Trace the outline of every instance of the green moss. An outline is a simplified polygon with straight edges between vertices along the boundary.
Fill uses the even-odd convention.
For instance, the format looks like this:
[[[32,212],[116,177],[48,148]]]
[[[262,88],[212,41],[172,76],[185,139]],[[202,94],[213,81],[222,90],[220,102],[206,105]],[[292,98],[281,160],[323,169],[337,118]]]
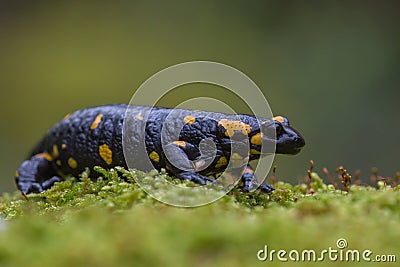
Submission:
[[[163,186],[159,179],[167,179],[182,186],[196,186],[189,182],[182,182],[167,176],[164,171],[145,173],[117,168],[110,170],[95,168],[102,176],[94,181],[89,179],[90,174],[87,169],[79,179],[73,178],[58,184],[46,192],[30,195],[28,202],[18,193],[3,195],[0,199],[0,266],[201,266],[246,266],[271,265],[269,261],[262,263],[257,260],[256,253],[266,245],[271,249],[313,249],[318,250],[336,248],[336,239],[345,238],[350,249],[370,249],[376,254],[397,254],[400,243],[400,188],[382,184],[377,188],[351,185],[348,192],[336,190],[334,186],[325,184],[316,173],[311,173],[313,194],[308,194],[309,190],[306,184],[295,185],[279,182],[275,185],[276,190],[271,195],[258,192],[246,193],[234,188],[230,193],[214,203],[198,208],[177,208],[163,204],[149,197],[135,182],[135,177],[145,178],[147,188],[159,188]],[[327,261],[316,263],[302,263],[306,266],[341,265]],[[180,193],[178,188],[167,193],[172,197]],[[274,266],[287,265],[287,263],[274,260]],[[365,262],[349,264],[364,266]],[[382,266],[396,266],[392,262]],[[206,190],[199,186],[197,190]]]

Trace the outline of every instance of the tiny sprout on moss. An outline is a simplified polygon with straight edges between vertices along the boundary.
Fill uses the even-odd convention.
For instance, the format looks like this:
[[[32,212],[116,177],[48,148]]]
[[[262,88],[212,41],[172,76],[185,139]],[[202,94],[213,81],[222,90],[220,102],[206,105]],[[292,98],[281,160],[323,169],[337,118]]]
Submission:
[[[305,184],[306,182],[308,192],[311,192],[311,181],[312,179],[311,174],[314,167],[314,161],[312,160],[310,160],[310,166],[308,172],[307,170],[308,177],[309,178],[305,180]]]
[[[378,178],[378,169],[377,167],[373,167],[371,170],[370,183],[372,186],[376,185]]]
[[[338,189],[338,185],[337,182],[335,182],[333,177],[332,176],[329,172],[327,168],[325,166],[322,171],[323,171],[324,175],[329,179],[330,182],[334,187],[336,191]]]
[[[314,166],[314,161],[312,160],[310,160],[310,167],[309,172],[310,174],[313,170]],[[310,178],[311,180],[311,177]]]
[[[371,174],[370,178],[371,186],[374,186],[378,184],[379,182],[383,182],[383,186],[386,188],[387,185],[389,185],[394,188],[395,187],[399,184],[400,178],[400,172],[397,172],[396,175],[396,179],[394,179],[390,177],[383,177],[379,175],[378,174],[378,168],[374,167],[371,170]]]
[[[387,178],[379,176],[378,175],[378,180],[381,181],[383,181],[384,185],[384,187],[385,189],[387,185],[389,185],[393,188],[394,188],[398,185],[397,180],[396,182],[393,178],[389,177],[385,177]]]
[[[399,178],[400,173],[398,172],[396,173],[396,177],[394,180],[392,177],[388,177],[386,178],[386,182],[391,185],[392,188],[394,188],[398,186],[399,184],[399,180],[400,176]]]
[[[378,181],[382,181],[383,183],[383,187],[386,188],[388,180],[388,179],[384,177],[378,176]]]
[[[84,188],[88,188],[90,185],[91,181],[89,175],[90,177],[90,170],[87,166],[84,171],[80,174],[79,175],[81,183],[82,181],[82,185]]]
[[[357,185],[365,185],[360,179],[361,172],[358,168],[357,170],[355,170],[353,175],[354,179],[352,180],[354,180],[354,184]]]
[[[351,175],[348,174],[346,169],[342,166],[341,166],[336,169],[336,173],[342,172],[338,175],[339,181],[340,179],[344,190],[348,192],[349,190],[349,186],[347,185],[351,183]]]
[[[275,165],[274,164],[272,172],[272,176],[270,177],[272,186],[274,186],[279,180],[276,175],[277,166]]]
[[[361,179],[360,178],[360,176],[361,172],[358,168],[357,171],[356,169],[353,175],[354,179],[354,181]]]

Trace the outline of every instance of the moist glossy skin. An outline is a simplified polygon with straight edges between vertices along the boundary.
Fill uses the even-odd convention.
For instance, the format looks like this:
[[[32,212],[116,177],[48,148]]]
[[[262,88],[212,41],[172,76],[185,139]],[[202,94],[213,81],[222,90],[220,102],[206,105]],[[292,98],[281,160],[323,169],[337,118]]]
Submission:
[[[130,145],[127,153],[131,154],[129,161],[135,163],[135,168],[141,169],[143,158],[135,155],[135,147],[144,140],[148,156],[155,169],[165,168],[170,174],[179,178],[202,184],[215,179],[209,177],[224,171],[231,160],[236,169],[231,170],[241,172],[243,190],[248,191],[255,187],[253,171],[250,166],[241,163],[257,159],[261,156],[273,152],[267,150],[276,144],[276,153],[283,154],[297,154],[305,144],[304,140],[299,133],[289,126],[288,120],[282,116],[275,117],[271,120],[247,115],[232,115],[211,112],[141,106],[130,106],[130,127],[125,129],[125,135]],[[128,106],[122,104],[95,107],[79,110],[67,116],[52,128],[48,132],[31,154],[31,158],[23,162],[16,173],[15,179],[17,186],[24,195],[34,192],[40,192],[49,188],[56,182],[62,181],[64,176],[71,175],[76,176],[87,167],[101,166],[107,168],[118,166],[127,167],[122,146],[122,135],[125,112]],[[163,151],[161,143],[161,133],[164,129],[167,134],[167,151]],[[171,136],[178,126],[182,129],[176,138]],[[274,189],[264,184],[259,188],[268,192]],[[213,142],[216,146],[207,146],[207,142],[199,143],[206,139]],[[171,120],[165,121],[169,114]],[[207,157],[207,153],[216,155]],[[143,117],[148,115],[146,122]]]

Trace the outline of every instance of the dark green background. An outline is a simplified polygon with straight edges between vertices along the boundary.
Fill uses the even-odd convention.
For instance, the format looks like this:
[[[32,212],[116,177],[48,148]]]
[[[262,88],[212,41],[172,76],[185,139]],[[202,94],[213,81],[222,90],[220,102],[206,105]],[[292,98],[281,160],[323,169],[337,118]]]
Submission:
[[[293,125],[304,134],[307,144],[301,154],[295,157],[277,156],[278,176],[283,180],[296,182],[304,176],[310,159],[315,159],[317,172],[325,166],[332,170],[343,163],[351,172],[361,168],[363,178],[367,180],[371,166],[378,166],[381,175],[392,176],[399,170],[400,127],[399,123],[400,41],[398,12],[400,5],[395,1],[142,1],[75,1],[0,1],[0,47],[1,129],[0,192],[14,190],[12,182],[15,170],[46,130],[66,114],[82,107],[119,102],[127,103],[138,86],[153,74],[171,65],[192,60],[209,60],[228,64],[244,72],[255,81],[265,94],[274,113],[289,117]],[[188,95],[198,93],[195,88],[188,88]],[[170,97],[184,99],[185,93]],[[230,98],[221,99],[229,104]]]

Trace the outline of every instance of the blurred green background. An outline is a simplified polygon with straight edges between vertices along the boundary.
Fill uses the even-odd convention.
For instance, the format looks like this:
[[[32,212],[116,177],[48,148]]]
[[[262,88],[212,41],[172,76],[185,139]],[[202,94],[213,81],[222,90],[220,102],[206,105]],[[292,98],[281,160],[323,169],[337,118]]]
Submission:
[[[400,168],[398,155],[400,146],[399,102],[400,66],[399,1],[162,1],[0,1],[0,47],[1,129],[0,192],[14,191],[13,178],[16,169],[44,133],[64,115],[79,108],[110,103],[127,103],[136,89],[150,76],[168,66],[192,60],[209,60],[228,64],[242,71],[255,81],[265,94],[274,113],[287,116],[295,127],[304,135],[307,145],[300,155],[294,157],[276,156],[277,176],[286,181],[298,182],[304,176],[310,159],[316,161],[316,171],[326,166],[332,171],[339,165],[345,165],[350,172],[360,168],[363,178],[368,179],[371,167],[378,166],[380,175],[393,176]],[[202,92],[192,88],[186,93],[179,93],[169,98],[183,99],[191,94],[198,96],[214,92],[205,88]],[[220,99],[229,104],[230,97]]]

